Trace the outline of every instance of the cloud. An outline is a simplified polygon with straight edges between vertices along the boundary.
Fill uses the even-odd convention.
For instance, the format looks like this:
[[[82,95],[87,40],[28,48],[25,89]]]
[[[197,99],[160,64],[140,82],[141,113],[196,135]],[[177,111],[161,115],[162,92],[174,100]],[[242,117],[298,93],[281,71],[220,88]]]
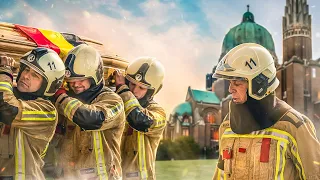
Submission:
[[[197,34],[196,25],[191,23],[181,22],[161,33],[154,33],[148,30],[152,26],[170,19],[169,9],[163,4],[156,1],[149,1],[140,5],[146,16],[144,17],[136,17],[126,10],[121,10],[120,14],[127,18],[119,19],[112,18],[103,14],[87,10],[73,10],[65,13],[65,18],[63,24],[68,25],[62,28],[57,25],[56,27],[61,29],[66,28],[71,32],[81,35],[103,42],[108,51],[119,55],[130,61],[140,56],[150,56],[155,57],[162,62],[166,69],[166,75],[163,88],[155,98],[165,109],[169,116],[174,107],[185,100],[188,86],[197,89],[205,89],[205,74],[211,71],[214,63],[212,59],[220,49],[220,42],[216,42],[209,38],[205,38]],[[51,20],[40,12],[32,10],[34,16],[39,16],[43,17],[43,22],[42,27],[56,29],[51,23],[56,21],[51,18]],[[28,20],[29,25],[39,26],[30,16]],[[170,7],[175,8],[172,4]]]
[[[247,0],[241,1],[234,1],[227,3],[223,1],[199,1],[199,9],[202,11],[205,18],[198,21],[190,21],[184,13],[187,9],[182,9],[177,1],[169,1],[162,3],[161,1],[151,0],[140,3],[134,8],[139,8],[139,12],[122,7],[117,0],[110,1],[108,0],[91,1],[83,0],[81,4],[71,5],[70,3],[67,5],[61,1],[56,1],[52,10],[47,13],[38,8],[34,9],[27,7],[30,14],[27,18],[27,25],[74,33],[94,39],[103,42],[107,51],[117,54],[131,61],[135,58],[141,56],[151,56],[155,57],[163,63],[166,69],[166,76],[163,89],[159,93],[156,98],[165,108],[169,115],[174,107],[185,100],[189,84],[192,88],[205,90],[205,74],[211,71],[220,56],[222,43],[224,36],[228,30],[241,22],[242,15],[246,10],[246,5],[251,4],[250,10],[254,13],[256,23],[264,26],[273,36],[278,57],[282,57],[282,17],[284,14],[284,6],[285,2],[279,2],[275,0],[264,2],[262,7],[260,1]],[[207,21],[212,36],[206,37],[200,34],[198,29],[203,21]],[[320,38],[313,38],[314,57],[319,55],[319,44],[315,42]],[[317,25],[318,19],[313,18],[313,27],[314,32],[320,32],[320,27]],[[309,8],[314,11],[312,16],[316,18],[316,8]],[[59,14],[54,14],[55,10],[59,10]],[[84,8],[83,3],[89,6]],[[313,37],[317,37],[316,33]]]

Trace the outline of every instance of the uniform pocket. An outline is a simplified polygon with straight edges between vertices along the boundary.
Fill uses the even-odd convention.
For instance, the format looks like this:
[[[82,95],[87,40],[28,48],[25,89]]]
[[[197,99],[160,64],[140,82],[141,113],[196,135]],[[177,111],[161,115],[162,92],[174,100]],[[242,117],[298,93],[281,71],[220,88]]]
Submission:
[[[234,176],[238,179],[246,179],[249,177],[250,165],[250,157],[251,155],[250,150],[251,152],[252,139],[250,138],[238,138],[234,145],[234,151],[235,157],[233,165],[234,172]]]
[[[277,140],[269,138],[262,138],[254,142],[252,152],[251,160],[251,164],[253,171],[252,170],[253,175],[253,179],[266,180],[270,180],[275,178],[275,171],[277,155]]]

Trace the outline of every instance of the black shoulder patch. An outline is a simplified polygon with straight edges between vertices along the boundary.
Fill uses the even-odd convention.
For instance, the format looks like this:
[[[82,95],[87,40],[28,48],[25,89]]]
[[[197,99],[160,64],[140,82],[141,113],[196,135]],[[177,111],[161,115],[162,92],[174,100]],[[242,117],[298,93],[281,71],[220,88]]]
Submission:
[[[300,113],[294,110],[291,110],[287,112],[286,115],[281,118],[280,121],[285,121],[289,122],[295,126],[297,128],[298,128],[305,123],[305,122],[304,118],[300,115]]]

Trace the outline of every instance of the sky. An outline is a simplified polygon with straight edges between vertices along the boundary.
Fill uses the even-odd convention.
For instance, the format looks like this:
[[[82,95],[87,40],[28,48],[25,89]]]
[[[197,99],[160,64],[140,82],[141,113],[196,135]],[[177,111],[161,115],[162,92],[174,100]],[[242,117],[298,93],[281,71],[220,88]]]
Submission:
[[[149,56],[157,58],[165,67],[166,71],[163,89],[156,96],[156,101],[163,106],[169,115],[178,104],[185,101],[188,86],[194,89],[205,90],[205,75],[210,72],[217,63],[220,56],[223,39],[226,33],[233,27],[241,23],[242,16],[247,10],[246,4],[250,4],[250,11],[254,14],[256,23],[265,27],[273,37],[278,58],[282,60],[282,18],[284,14],[285,0],[168,0],[23,0],[0,0],[0,21],[65,32],[73,33],[103,42],[107,51],[120,56],[130,62],[139,56]],[[320,0],[307,0],[309,11],[312,16],[312,35],[313,59],[320,59]]]

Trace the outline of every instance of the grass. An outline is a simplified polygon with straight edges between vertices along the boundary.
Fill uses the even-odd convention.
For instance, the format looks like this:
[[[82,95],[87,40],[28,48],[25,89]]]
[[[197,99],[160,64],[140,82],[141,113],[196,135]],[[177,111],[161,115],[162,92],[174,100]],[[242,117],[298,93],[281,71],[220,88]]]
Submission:
[[[214,172],[217,160],[176,160],[174,161],[156,161],[156,172],[157,180],[211,180]]]

